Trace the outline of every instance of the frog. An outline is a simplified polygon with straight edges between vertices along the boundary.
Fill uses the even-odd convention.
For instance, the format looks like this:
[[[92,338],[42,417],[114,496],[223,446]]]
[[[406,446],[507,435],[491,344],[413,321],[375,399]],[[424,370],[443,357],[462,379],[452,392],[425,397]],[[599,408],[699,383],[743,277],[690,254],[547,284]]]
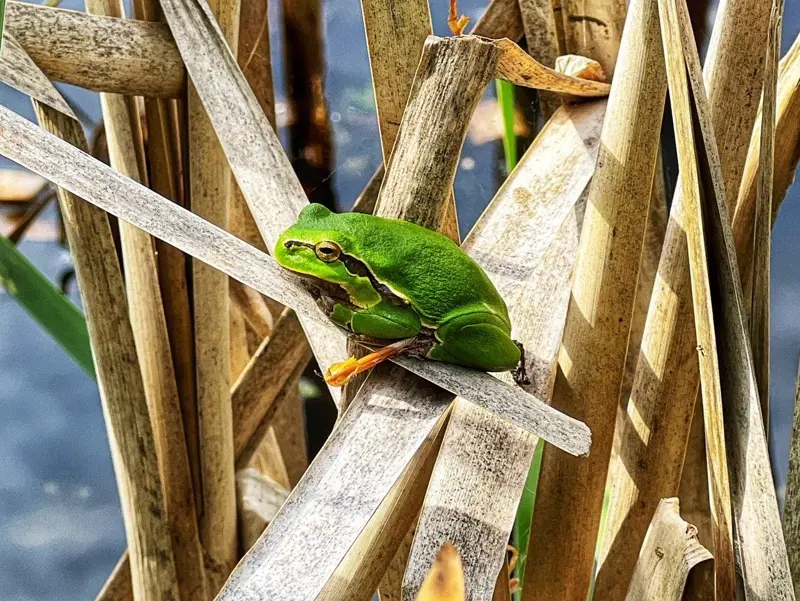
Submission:
[[[523,346],[511,337],[512,326],[505,302],[484,270],[452,240],[443,234],[401,219],[392,219],[356,212],[336,213],[321,204],[311,203],[302,209],[295,223],[281,234],[272,255],[280,266],[301,277],[323,311],[331,321],[365,344],[380,349],[360,359],[351,358],[330,368],[325,375],[329,384],[342,385],[352,376],[398,354],[455,364],[488,372],[511,371],[519,384],[526,383]]]

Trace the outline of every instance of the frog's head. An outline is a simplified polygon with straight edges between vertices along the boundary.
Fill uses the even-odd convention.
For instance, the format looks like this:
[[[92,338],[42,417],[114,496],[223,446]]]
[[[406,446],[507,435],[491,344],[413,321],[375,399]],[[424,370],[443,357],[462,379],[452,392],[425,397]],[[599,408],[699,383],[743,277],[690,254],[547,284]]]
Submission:
[[[349,271],[345,263],[347,259],[351,258],[352,244],[349,236],[343,231],[341,217],[320,204],[310,204],[301,211],[296,223],[282,233],[274,249],[273,256],[282,267],[304,276],[339,286],[346,292],[350,302],[358,307],[368,307],[380,301],[381,297],[372,285],[369,278]]]

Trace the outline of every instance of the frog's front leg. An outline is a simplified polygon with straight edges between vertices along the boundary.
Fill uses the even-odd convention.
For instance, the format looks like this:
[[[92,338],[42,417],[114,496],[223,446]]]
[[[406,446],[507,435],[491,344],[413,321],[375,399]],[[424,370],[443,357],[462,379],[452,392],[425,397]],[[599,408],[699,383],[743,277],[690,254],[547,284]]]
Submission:
[[[384,300],[371,307],[354,309],[341,304],[336,304],[330,314],[330,318],[336,323],[356,334],[379,340],[396,340],[415,337],[422,328],[419,316],[414,309],[407,305],[396,305]]]

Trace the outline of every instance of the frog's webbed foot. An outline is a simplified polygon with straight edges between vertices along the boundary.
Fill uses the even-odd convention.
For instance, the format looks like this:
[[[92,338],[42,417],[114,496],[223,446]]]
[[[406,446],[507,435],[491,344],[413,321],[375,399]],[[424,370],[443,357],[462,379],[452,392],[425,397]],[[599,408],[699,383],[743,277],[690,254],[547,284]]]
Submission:
[[[521,386],[529,385],[531,382],[527,374],[525,352],[524,346],[519,341],[513,340],[514,344],[520,349],[520,360],[517,366],[512,370],[512,374],[516,383]]]

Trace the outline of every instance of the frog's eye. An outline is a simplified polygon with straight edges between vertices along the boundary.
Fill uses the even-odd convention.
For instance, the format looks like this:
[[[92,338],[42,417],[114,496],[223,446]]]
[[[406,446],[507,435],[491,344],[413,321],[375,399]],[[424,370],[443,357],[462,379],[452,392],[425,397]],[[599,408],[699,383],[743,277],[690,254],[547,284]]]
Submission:
[[[330,263],[337,260],[341,253],[341,249],[338,244],[330,241],[321,241],[315,245],[315,252],[317,257],[323,262]]]

